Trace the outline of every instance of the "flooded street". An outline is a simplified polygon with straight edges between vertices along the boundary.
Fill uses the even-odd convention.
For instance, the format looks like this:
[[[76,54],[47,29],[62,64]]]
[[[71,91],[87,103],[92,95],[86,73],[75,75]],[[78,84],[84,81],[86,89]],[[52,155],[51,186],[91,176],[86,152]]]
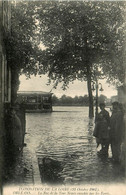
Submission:
[[[123,174],[119,165],[115,165],[110,161],[111,153],[109,148],[109,159],[102,159],[97,156],[96,144],[95,139],[92,135],[93,131],[93,121],[89,121],[88,116],[88,107],[53,107],[54,112],[50,113],[30,113],[26,114],[26,137],[25,142],[27,143],[28,155],[32,155],[32,161],[36,161],[37,156],[37,160],[36,164],[39,163],[40,176],[43,183],[47,183],[51,181],[51,178],[46,175],[50,174],[53,179],[64,184],[79,184],[86,183],[91,184],[93,183],[124,182]],[[49,160],[50,158],[59,165],[58,170],[49,167]],[[26,165],[30,163],[26,161]],[[45,164],[43,159],[46,159]],[[52,176],[53,173],[57,173]],[[30,165],[27,166],[30,167]]]
[[[26,113],[26,128],[25,143],[26,145],[23,149],[13,161],[12,156],[7,156],[7,163],[9,167],[5,172],[5,184],[39,184],[69,184],[75,185],[88,184],[121,183],[123,184],[125,182],[124,177],[124,172],[119,164],[113,164],[111,160],[111,148],[109,148],[109,154],[108,158],[104,158],[97,155],[97,151],[95,138],[93,137],[94,121],[89,120],[88,115],[88,107],[54,107],[52,113]]]

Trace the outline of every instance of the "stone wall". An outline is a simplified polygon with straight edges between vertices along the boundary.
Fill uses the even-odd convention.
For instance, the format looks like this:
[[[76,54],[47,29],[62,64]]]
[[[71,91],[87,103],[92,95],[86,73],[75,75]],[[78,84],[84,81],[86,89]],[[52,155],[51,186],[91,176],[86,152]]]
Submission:
[[[9,33],[10,29],[10,20],[11,14],[10,5],[9,1],[0,1],[0,176],[2,176],[3,166],[4,162],[3,151],[3,145],[6,135],[4,119],[5,119],[5,111],[4,107],[6,102],[10,103],[11,99],[10,98],[11,89],[10,91],[11,85],[10,87],[11,76],[10,69],[7,64],[6,53],[6,49],[4,43],[4,37]],[[2,181],[1,177],[0,179],[0,183]],[[0,185],[1,187],[1,183]]]
[[[13,134],[15,135],[15,139],[16,143],[17,141],[22,142],[22,147],[23,145],[23,141],[25,133],[25,111],[22,107],[18,109],[14,104],[12,108],[11,91],[11,80],[14,78],[11,78],[11,69],[8,63],[7,62],[7,55],[5,41],[7,37],[7,36],[11,36],[11,1],[7,0],[5,1],[0,1],[0,112],[1,116],[0,117],[0,129],[1,141],[3,141],[3,143],[1,147],[0,148],[3,148],[3,153],[1,150],[1,154],[5,154],[4,157],[10,150],[8,149],[13,148],[13,143],[11,146],[10,144],[12,139],[11,135]],[[12,124],[11,115],[11,111],[13,107],[19,119],[17,119],[21,124],[22,130],[21,135],[16,137],[16,131],[14,131],[16,122]],[[2,159],[4,159],[3,156]],[[12,153],[13,155],[13,150]]]

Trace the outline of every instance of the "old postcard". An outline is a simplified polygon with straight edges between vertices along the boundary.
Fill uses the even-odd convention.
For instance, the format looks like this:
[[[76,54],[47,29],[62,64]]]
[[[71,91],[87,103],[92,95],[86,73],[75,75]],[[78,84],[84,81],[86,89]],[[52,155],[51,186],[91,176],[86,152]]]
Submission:
[[[0,0],[0,107],[1,113],[0,122],[1,136],[0,140],[1,146],[0,156],[1,194],[4,195],[76,195],[113,195],[126,194],[125,158],[126,152],[125,140],[126,98],[125,99],[126,89],[125,43],[126,33],[125,21],[126,13],[126,5],[125,1],[69,1],[57,0],[35,1],[30,0],[22,1]]]

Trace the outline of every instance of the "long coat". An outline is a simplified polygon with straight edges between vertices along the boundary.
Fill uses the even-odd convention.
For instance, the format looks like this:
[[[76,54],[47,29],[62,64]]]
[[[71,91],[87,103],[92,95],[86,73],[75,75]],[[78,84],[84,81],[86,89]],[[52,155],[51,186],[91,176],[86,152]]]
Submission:
[[[109,112],[108,111],[104,109],[105,110],[100,111],[100,112],[106,120],[108,124],[109,127],[110,125],[110,119]]]
[[[18,147],[21,147],[22,145],[22,127],[21,122],[18,116],[16,115],[18,114],[13,114],[12,119],[11,117],[12,125],[12,134],[13,144]]]
[[[93,135],[97,138],[102,139],[109,139],[109,135],[108,124],[108,122],[104,119],[101,120],[96,122],[96,123]]]
[[[123,113],[119,110],[115,111],[114,110],[110,119],[110,139],[116,141],[116,142],[120,142],[121,144],[123,137],[123,130],[124,126],[123,117]]]

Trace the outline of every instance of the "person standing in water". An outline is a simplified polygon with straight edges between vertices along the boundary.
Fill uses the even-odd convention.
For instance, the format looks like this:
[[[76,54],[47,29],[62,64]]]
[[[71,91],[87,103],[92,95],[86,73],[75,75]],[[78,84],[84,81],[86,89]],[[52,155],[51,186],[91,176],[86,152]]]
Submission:
[[[112,105],[112,115],[110,119],[110,139],[112,154],[112,158],[114,162],[119,162],[120,160],[121,148],[121,144],[123,140],[123,131],[124,127],[123,116],[124,115],[122,111],[121,111],[119,107],[119,103],[117,102],[113,102]]]
[[[99,113],[97,117],[97,123],[96,121],[94,132],[93,134],[96,138],[97,146],[98,148],[99,144],[101,144],[101,148],[102,147],[99,153],[97,153],[105,156],[108,156],[108,152],[109,140],[109,132],[107,120],[105,118],[102,113]]]
[[[99,106],[101,111],[99,113],[95,120],[96,124],[95,125],[94,134],[93,134],[96,138],[97,146],[97,148],[100,143],[102,147],[102,148],[99,153],[100,154],[102,154],[108,156],[109,141],[109,137],[110,123],[110,118],[109,113],[106,109],[105,111],[105,103],[100,103]]]

